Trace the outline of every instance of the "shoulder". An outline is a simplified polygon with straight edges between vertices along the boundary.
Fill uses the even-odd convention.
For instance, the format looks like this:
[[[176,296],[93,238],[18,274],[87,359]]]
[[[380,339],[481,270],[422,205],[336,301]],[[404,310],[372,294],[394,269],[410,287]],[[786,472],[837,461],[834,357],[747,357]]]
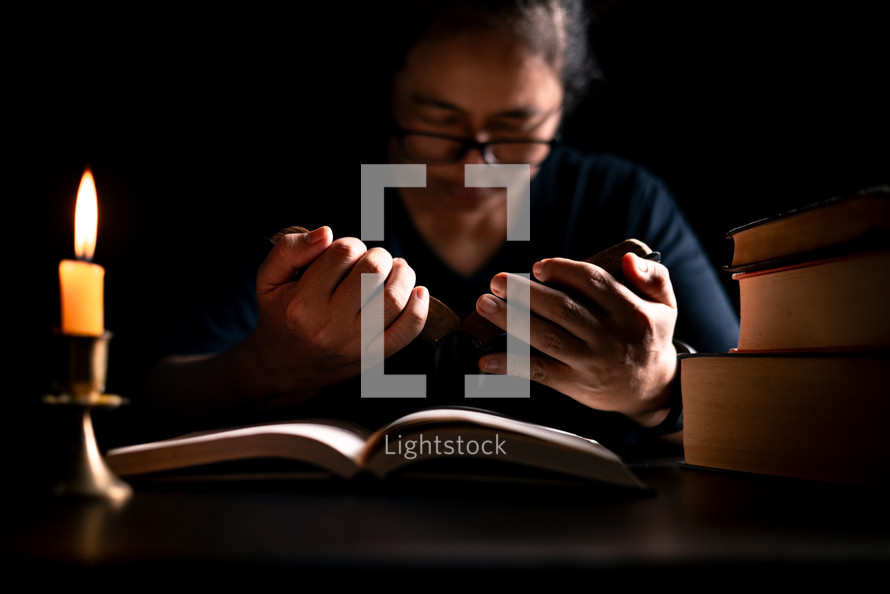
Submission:
[[[665,183],[646,168],[626,158],[607,152],[585,152],[568,145],[558,145],[554,150],[539,172],[534,181],[533,192],[546,200],[571,199],[596,200],[603,205],[617,201],[625,204],[655,201],[673,201],[671,195]]]
[[[666,251],[682,240],[688,229],[673,198],[664,183],[647,169],[625,158],[613,154],[584,152],[569,146],[557,146],[532,182],[532,213],[534,224],[535,249],[548,256],[557,253],[569,258],[584,259],[596,252],[630,237],[639,239],[658,251]]]
[[[545,216],[550,215],[565,217],[570,221],[583,221],[585,225],[594,224],[608,226],[607,230],[597,230],[611,239],[613,234],[632,234],[642,239],[642,235],[654,239],[651,234],[656,233],[654,227],[680,215],[678,206],[666,184],[648,169],[626,158],[610,153],[585,152],[570,146],[561,145],[555,148],[532,183],[532,203],[535,210]]]

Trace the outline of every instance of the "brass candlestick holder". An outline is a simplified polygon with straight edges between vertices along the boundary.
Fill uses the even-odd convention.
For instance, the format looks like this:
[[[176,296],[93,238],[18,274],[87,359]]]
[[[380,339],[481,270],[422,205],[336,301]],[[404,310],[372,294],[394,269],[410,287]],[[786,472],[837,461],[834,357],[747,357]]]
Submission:
[[[55,338],[58,348],[56,393],[43,398],[43,402],[70,414],[70,421],[66,420],[67,440],[65,452],[68,457],[62,471],[63,475],[53,489],[55,494],[120,501],[126,500],[132,493],[131,487],[115,475],[106,464],[98,448],[93,428],[91,411],[98,408],[113,409],[125,403],[124,399],[116,395],[105,394],[108,360],[108,349],[111,333],[107,331],[99,336],[88,336],[57,334]]]

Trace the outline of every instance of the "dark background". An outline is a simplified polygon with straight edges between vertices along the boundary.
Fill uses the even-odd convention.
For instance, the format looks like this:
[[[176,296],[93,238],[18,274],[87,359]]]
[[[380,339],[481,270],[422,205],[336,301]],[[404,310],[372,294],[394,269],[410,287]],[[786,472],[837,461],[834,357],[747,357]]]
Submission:
[[[41,396],[48,387],[47,344],[58,319],[58,260],[72,256],[74,199],[83,168],[92,167],[98,186],[100,217],[96,261],[106,267],[106,325],[113,333],[109,391],[138,396],[136,381],[162,347],[166,322],[196,285],[212,289],[247,244],[288,224],[321,225],[319,205],[358,205],[358,150],[377,94],[357,60],[373,55],[374,35],[345,8],[303,9],[298,13],[215,9],[211,12],[154,11],[62,14],[8,14],[4,44],[3,191],[5,208],[7,317],[12,321],[14,356],[6,358],[16,401]],[[588,149],[614,151],[639,162],[667,181],[718,266],[727,264],[731,248],[724,234],[735,226],[823,198],[890,181],[886,81],[888,51],[880,20],[866,4],[680,2],[620,0],[595,3],[605,14],[595,28],[605,80],[568,125],[565,138]]]

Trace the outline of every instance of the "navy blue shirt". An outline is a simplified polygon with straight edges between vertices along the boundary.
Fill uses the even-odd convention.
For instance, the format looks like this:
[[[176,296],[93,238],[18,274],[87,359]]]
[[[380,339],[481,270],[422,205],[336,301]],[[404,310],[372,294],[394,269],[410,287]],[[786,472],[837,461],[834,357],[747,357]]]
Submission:
[[[556,147],[531,183],[531,241],[506,243],[479,271],[467,277],[457,273],[441,261],[416,231],[397,197],[387,198],[384,246],[395,256],[404,257],[417,274],[417,282],[463,317],[472,310],[479,295],[488,291],[491,278],[499,272],[531,272],[532,263],[546,257],[563,257],[582,260],[626,238],[637,238],[662,254],[662,262],[669,270],[678,305],[678,319],[675,336],[702,352],[724,352],[737,345],[738,316],[701,245],[664,183],[644,169],[617,157],[600,154],[584,154],[567,147]],[[549,389],[533,384],[532,399],[465,400],[458,392],[445,399],[450,403],[488,408],[584,434],[617,449],[637,443],[643,433],[621,415],[595,411]],[[256,325],[256,309],[253,285],[255,270],[246,271],[242,284],[215,307],[203,311],[203,330],[181,352],[218,351],[239,342]],[[334,386],[289,413],[295,415],[335,415],[371,425],[382,424],[409,410],[444,403],[439,399],[403,401],[360,398],[357,380]],[[334,230],[351,228],[347,225],[340,226],[335,212],[328,223]]]

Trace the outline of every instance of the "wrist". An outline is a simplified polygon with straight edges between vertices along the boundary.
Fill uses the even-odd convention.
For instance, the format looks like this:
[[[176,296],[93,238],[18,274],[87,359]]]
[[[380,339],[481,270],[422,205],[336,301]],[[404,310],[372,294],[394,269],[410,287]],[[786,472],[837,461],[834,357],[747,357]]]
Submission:
[[[660,412],[661,419],[653,425],[648,426],[644,425],[647,434],[655,436],[665,436],[681,432],[683,428],[683,411],[679,361],[677,362],[674,376],[668,387],[667,407]],[[683,342],[675,339],[673,343],[677,354],[694,353],[695,349]]]
[[[625,413],[628,418],[638,425],[644,428],[649,428],[660,424],[669,413],[673,388],[678,369],[677,357],[674,345],[670,344],[667,348],[659,351],[657,363],[652,363],[646,372],[649,377],[646,383],[638,389],[637,407],[635,411]]]

